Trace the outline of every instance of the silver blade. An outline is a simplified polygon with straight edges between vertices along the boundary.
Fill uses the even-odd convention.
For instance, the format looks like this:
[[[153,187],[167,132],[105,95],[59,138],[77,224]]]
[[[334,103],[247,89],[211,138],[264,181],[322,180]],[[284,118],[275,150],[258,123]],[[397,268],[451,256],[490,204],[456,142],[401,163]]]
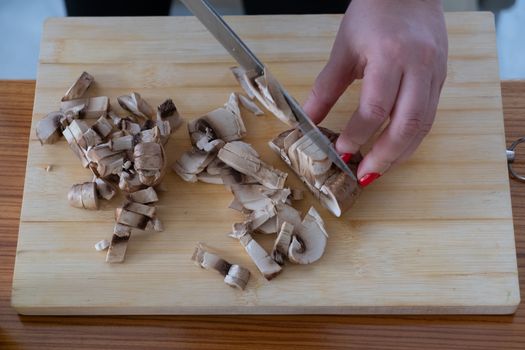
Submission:
[[[264,65],[243,42],[206,0],[180,0],[212,34],[223,46],[230,54],[245,70],[249,71],[253,70],[259,75],[264,74]],[[353,179],[357,181],[356,177],[335,150],[330,141],[317,127],[310,119],[296,100],[279,84],[278,84],[298,122],[302,133],[311,139],[328,157],[336,166]]]
[[[281,90],[291,108],[291,109],[299,123],[299,127],[304,135],[310,138],[328,157],[335,165],[354,180],[357,181],[356,177],[349,167],[342,159],[337,152],[330,141],[311,120],[306,114],[298,102],[293,97],[289,95],[287,91],[281,87]]]
[[[180,0],[221,44],[240,65],[245,69],[249,71],[254,70],[258,75],[262,75],[264,71],[264,65],[258,59],[230,27],[226,24],[222,18],[208,2],[204,0]]]

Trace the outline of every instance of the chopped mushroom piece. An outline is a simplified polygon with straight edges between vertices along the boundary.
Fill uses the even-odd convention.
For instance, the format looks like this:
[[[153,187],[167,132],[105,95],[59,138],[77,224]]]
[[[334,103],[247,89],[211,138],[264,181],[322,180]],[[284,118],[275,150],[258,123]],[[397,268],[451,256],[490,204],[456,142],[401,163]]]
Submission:
[[[191,135],[198,133],[208,133],[210,141],[217,138],[227,142],[241,139],[246,133],[246,129],[243,121],[240,115],[235,113],[228,109],[224,108],[219,108],[212,111],[203,116],[188,122],[188,130]]]
[[[323,221],[316,209],[312,206],[303,219],[300,226],[296,227],[288,252],[288,257],[291,262],[302,264],[308,264],[317,261],[323,254],[326,246],[328,235],[325,229]]]
[[[111,263],[120,263],[124,261],[128,243],[131,234],[124,235],[120,235],[114,234],[111,241],[106,257],[106,262]]]
[[[144,230],[149,220],[147,216],[137,213],[121,208],[117,208],[115,212],[116,220],[117,223],[142,230]]]
[[[153,142],[143,142],[145,143],[140,143],[135,146],[133,155],[135,163],[135,168],[138,172],[141,183],[148,186],[154,186],[160,183],[165,172],[165,160],[164,149],[161,144]]]
[[[257,154],[250,145],[240,141],[232,141],[234,142],[229,142],[219,151],[218,156],[225,164],[242,173],[250,176],[254,178],[263,185],[271,189],[280,189],[284,187],[284,184],[287,174],[280,171],[263,162],[258,156],[255,156],[253,152]]]
[[[196,247],[191,259],[193,261],[200,267],[209,270],[217,270],[224,278],[224,282],[229,285],[243,290],[248,282],[250,277],[250,273],[249,270],[238,265],[233,265],[228,262],[217,255],[208,251],[208,248],[201,243],[199,243]]]
[[[95,249],[98,251],[103,251],[109,248],[110,244],[110,242],[108,240],[104,239],[95,244]]]
[[[52,112],[48,114],[43,118],[39,120],[36,126],[36,135],[42,145],[47,144],[52,144],[58,141],[61,135],[61,128],[60,119],[65,116],[60,112]]]
[[[84,71],[71,87],[67,90],[66,94],[62,97],[61,101],[67,101],[77,99],[82,97],[88,89],[95,79],[88,73]]]
[[[294,226],[287,222],[283,222],[278,235],[275,241],[272,252],[272,258],[280,265],[284,265],[284,259],[288,256],[288,252],[290,245],[292,241],[292,237]]]
[[[169,124],[169,130],[168,134],[173,132],[179,128],[182,123],[182,119],[179,114],[175,105],[171,99],[166,99],[162,104],[158,106],[157,111],[157,122],[163,121],[167,121]]]
[[[252,113],[257,116],[264,115],[264,111],[261,109],[259,107],[256,103],[242,94],[238,94],[238,98],[240,102],[241,105]]]
[[[292,129],[282,133],[269,143],[271,149],[275,151],[292,169],[301,179],[320,202],[325,207],[334,215],[338,217],[353,205],[361,192],[361,188],[356,181],[345,174],[331,162],[325,154],[306,136],[302,136],[301,132],[297,129]],[[349,164],[350,169],[355,173],[361,158],[360,154],[356,154],[351,160]],[[325,128],[319,128],[329,139],[333,141],[337,138],[336,134]]]
[[[255,241],[249,233],[246,233],[239,238],[240,242],[257,267],[263,275],[267,280],[271,280],[281,272],[281,266],[274,261],[262,247],[259,243]]]
[[[148,218],[152,219],[155,217],[156,211],[156,207],[130,201],[126,201],[122,207],[123,209],[128,210],[135,213],[141,214],[148,217]]]
[[[144,119],[152,119],[155,115],[153,108],[136,92],[132,92],[131,94],[127,95],[120,96],[116,99],[122,108],[132,113],[136,116],[140,117]]]
[[[93,181],[95,183],[97,192],[99,196],[107,200],[109,200],[113,198],[116,194],[116,190],[113,184],[106,180],[101,178],[95,177]]]
[[[92,126],[91,128],[102,138],[106,138],[113,130],[113,126],[110,122],[106,116],[101,116]]]
[[[68,200],[70,205],[77,208],[91,209],[95,210],[98,209],[98,199],[97,194],[96,187],[94,182],[86,182],[82,184],[76,184],[72,186],[68,193]]]
[[[202,172],[212,161],[216,156],[216,154],[195,149],[193,149],[184,153],[183,153],[181,157],[174,163],[172,168],[183,180],[193,182],[197,181],[196,175]]]
[[[105,116],[109,108],[109,98],[106,96],[96,96],[98,97],[82,98],[72,100],[62,101],[60,105],[61,105],[61,111],[66,114],[70,114],[75,116],[79,116],[85,118],[98,118],[102,116]]]
[[[158,201],[158,197],[156,192],[154,188],[152,187],[148,187],[148,188],[134,192],[129,194],[129,198],[133,201],[139,203],[146,204],[156,202]]]
[[[262,105],[279,119],[290,126],[294,126],[298,123],[284,96],[278,83],[273,77],[267,69],[265,69],[263,75],[256,77],[250,77],[251,73],[246,71],[242,68],[233,66],[232,71],[234,75],[249,97],[255,97]]]

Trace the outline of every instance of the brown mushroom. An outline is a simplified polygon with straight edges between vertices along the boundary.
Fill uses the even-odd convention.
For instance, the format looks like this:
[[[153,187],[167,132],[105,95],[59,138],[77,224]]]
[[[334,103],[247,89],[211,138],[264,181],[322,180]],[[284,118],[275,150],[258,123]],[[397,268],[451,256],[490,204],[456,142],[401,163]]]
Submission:
[[[195,149],[193,149],[184,153],[183,153],[181,157],[173,164],[172,168],[182,179],[186,181],[193,182],[197,181],[197,174],[201,173],[212,161],[216,156],[216,154],[212,152],[207,152]]]
[[[125,234],[121,235],[113,234],[112,238],[106,257],[106,262],[111,263],[121,263],[124,261],[126,253],[128,243],[130,238],[130,234]]]
[[[51,112],[43,118],[39,120],[36,126],[36,135],[40,141],[41,145],[48,144],[52,144],[58,141],[61,135],[61,127],[60,120],[64,115],[60,112]]]
[[[241,105],[252,113],[257,116],[264,115],[264,111],[261,109],[259,107],[255,102],[242,94],[238,94],[238,99]]]
[[[98,177],[94,177],[93,181],[95,184],[98,195],[103,198],[107,200],[109,200],[113,198],[116,194],[116,190],[114,186],[108,181],[104,179]]]
[[[146,216],[151,219],[155,218],[156,211],[156,207],[130,201],[127,201],[123,204],[122,208],[129,211]]]
[[[94,210],[98,209],[98,198],[97,193],[96,186],[94,182],[86,182],[82,184],[76,184],[72,186],[68,193],[68,201],[70,205],[77,208],[90,209]]]
[[[109,98],[106,96],[96,96],[98,97],[82,98],[77,99],[62,101],[60,104],[60,108],[63,113],[81,117],[86,118],[98,118],[102,116],[105,116],[109,108]]]
[[[162,122],[167,121],[169,125],[169,130],[168,134],[173,132],[179,128],[182,123],[182,119],[179,114],[175,105],[171,99],[166,99],[162,104],[158,106],[157,111],[157,122]],[[160,128],[159,124],[156,125]]]
[[[77,99],[82,97],[88,89],[95,79],[88,73],[84,71],[71,87],[67,91],[60,101],[67,101]]]
[[[115,218],[117,223],[142,230],[144,230],[149,220],[148,216],[131,211],[121,208],[117,208],[115,212]]]
[[[228,142],[228,143],[220,149],[218,156],[225,164],[242,173],[254,178],[263,185],[272,189],[279,189],[284,187],[284,184],[287,174],[280,171],[263,162],[258,156],[251,146],[241,141]]]
[[[153,142],[144,142],[136,145],[133,152],[135,169],[138,171],[140,182],[147,186],[154,186],[160,183],[165,172],[166,167],[164,149],[161,144]]]
[[[154,188],[152,187],[148,187],[148,188],[134,192],[129,194],[129,198],[133,201],[139,203],[146,204],[156,202],[158,201],[158,197],[156,192]]]
[[[141,97],[141,95],[135,92],[133,92],[128,95],[119,96],[117,99],[118,102],[122,108],[130,112],[134,115],[140,117],[144,119],[152,119],[155,115],[153,108]]]
[[[248,282],[250,277],[250,273],[249,270],[238,265],[233,265],[228,262],[217,255],[208,251],[209,248],[205,247],[201,242],[196,247],[191,258],[199,267],[209,270],[215,270],[224,276],[224,282],[229,285],[243,290]]]
[[[288,252],[288,257],[290,261],[300,264],[308,264],[317,261],[323,254],[326,246],[328,235],[325,229],[323,220],[313,206],[311,207],[303,219],[300,226],[295,228],[291,243]]]
[[[292,241],[292,237],[294,226],[286,221],[283,222],[278,235],[276,239],[273,247],[271,257],[280,265],[284,265],[284,259],[288,256],[288,252],[290,245]]]
[[[259,243],[254,240],[250,233],[245,233],[236,238],[238,238],[241,244],[245,249],[248,254],[259,270],[267,280],[271,280],[281,272],[281,266],[274,261],[262,247]]]
[[[237,67],[233,67],[232,72],[247,94],[251,97],[255,97],[262,105],[279,119],[285,123],[291,126],[297,125],[297,121],[281,91],[280,86],[267,69],[265,69],[263,75],[255,77],[249,77],[253,73],[245,71],[243,68]]]
[[[325,207],[334,215],[338,217],[352,206],[361,192],[361,188],[356,181],[345,174],[330,161],[325,153],[307,136],[302,136],[301,132],[297,129],[292,129],[282,133],[269,143],[271,149],[281,156],[281,157],[301,179],[320,202]],[[360,155],[356,154],[352,159],[349,164],[352,171],[356,172],[358,164],[361,159]],[[330,140],[335,140],[338,135],[325,128],[319,128]]]
[[[243,121],[240,115],[235,113],[228,109],[224,108],[219,108],[212,111],[201,117],[191,120],[188,124],[188,130],[191,135],[195,133],[213,133],[213,136],[210,136],[210,140],[218,138],[226,142],[242,139],[246,133],[246,129]],[[196,138],[192,137],[192,141]],[[195,142],[201,138],[199,137]]]

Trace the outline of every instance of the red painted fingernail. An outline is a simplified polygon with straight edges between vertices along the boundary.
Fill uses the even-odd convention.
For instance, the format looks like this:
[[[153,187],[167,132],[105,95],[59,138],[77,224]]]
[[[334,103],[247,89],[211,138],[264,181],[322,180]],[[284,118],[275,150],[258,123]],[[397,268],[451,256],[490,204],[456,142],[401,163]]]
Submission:
[[[352,154],[350,153],[345,153],[341,154],[341,159],[346,163],[348,163],[352,157]]]
[[[359,180],[359,184],[363,187],[365,187],[369,185],[382,175],[378,173],[370,173],[368,174],[367,174],[360,179]]]

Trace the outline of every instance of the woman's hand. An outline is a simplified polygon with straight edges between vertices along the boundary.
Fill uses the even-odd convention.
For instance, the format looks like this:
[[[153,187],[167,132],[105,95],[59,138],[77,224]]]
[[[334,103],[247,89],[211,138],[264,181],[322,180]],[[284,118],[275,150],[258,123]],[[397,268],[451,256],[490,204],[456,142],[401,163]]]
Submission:
[[[340,96],[355,79],[363,79],[359,105],[336,142],[336,149],[341,154],[355,154],[366,141],[389,119],[389,123],[360,164],[357,176],[362,187],[368,185],[392,166],[408,158],[416,149],[430,130],[433,123],[439,99],[440,92],[446,76],[448,48],[447,35],[441,1],[431,0],[353,0],[344,17],[335,40],[329,61],[317,78],[310,95],[304,105],[304,109],[315,123],[321,122]]]

